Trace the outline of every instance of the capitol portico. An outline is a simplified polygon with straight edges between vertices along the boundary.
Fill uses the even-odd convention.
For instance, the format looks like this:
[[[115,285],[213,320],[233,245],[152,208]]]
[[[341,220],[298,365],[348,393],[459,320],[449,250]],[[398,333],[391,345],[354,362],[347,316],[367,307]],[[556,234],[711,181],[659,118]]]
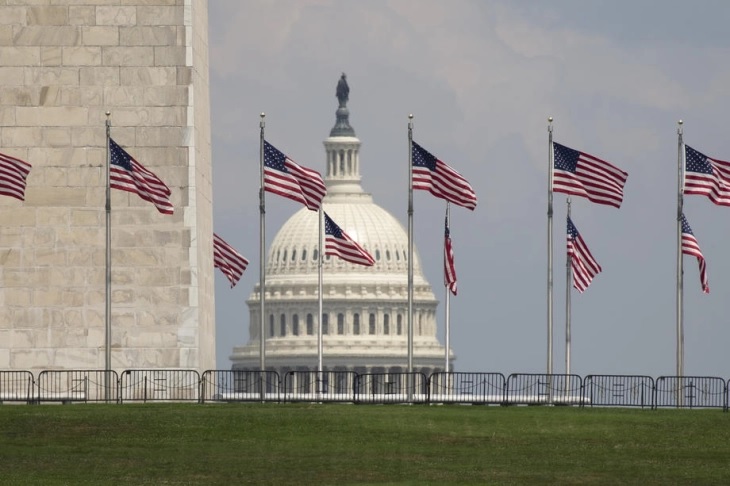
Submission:
[[[349,122],[348,100],[349,88],[343,73],[337,92],[339,102],[335,125],[324,143],[326,154],[325,180],[328,192],[323,202],[324,211],[353,239],[366,249],[375,259],[375,265],[370,267],[355,265],[335,257],[326,256],[323,263],[322,365],[324,371],[354,371],[358,373],[407,372],[408,358],[408,234],[395,217],[372,201],[373,197],[361,187],[359,148],[361,144]],[[282,376],[289,371],[316,371],[318,366],[318,262],[319,256],[318,213],[302,208],[281,227],[268,250],[265,271],[265,361],[267,370],[277,371]],[[427,374],[444,369],[445,349],[437,339],[437,301],[429,283],[424,277],[418,255],[414,249],[413,276],[413,369]],[[248,299],[250,322],[248,343],[234,348],[230,358],[235,370],[260,370],[260,282]]]

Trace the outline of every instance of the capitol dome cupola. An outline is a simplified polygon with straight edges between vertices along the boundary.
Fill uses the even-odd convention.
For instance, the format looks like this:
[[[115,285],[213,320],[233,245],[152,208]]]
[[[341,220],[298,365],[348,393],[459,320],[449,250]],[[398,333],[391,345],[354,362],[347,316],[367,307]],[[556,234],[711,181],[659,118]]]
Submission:
[[[345,194],[362,194],[363,190],[360,184],[359,151],[361,143],[349,121],[349,111],[347,105],[349,98],[349,87],[344,72],[338,83],[336,93],[339,104],[336,114],[336,122],[330,132],[330,136],[324,142],[327,158],[325,180],[329,197]]]

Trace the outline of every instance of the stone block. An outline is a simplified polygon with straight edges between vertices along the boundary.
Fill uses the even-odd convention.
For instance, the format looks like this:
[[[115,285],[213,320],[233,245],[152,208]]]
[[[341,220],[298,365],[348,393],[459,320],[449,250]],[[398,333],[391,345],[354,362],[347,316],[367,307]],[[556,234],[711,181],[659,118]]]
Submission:
[[[189,103],[189,90],[188,86],[153,86],[151,87],[144,88],[144,95],[143,104],[147,106],[187,106]]]
[[[22,252],[16,249],[8,248],[0,249],[0,265],[5,268],[16,267],[21,266],[22,262],[21,255],[22,257]],[[14,302],[11,298],[8,302],[15,306]],[[10,295],[6,295],[6,298],[10,298]]]
[[[81,37],[79,28],[75,26],[28,26],[19,28],[15,36],[15,45],[20,46],[71,46],[80,44]]]
[[[177,28],[173,26],[148,26],[136,27],[119,27],[119,34],[120,44],[126,46],[173,46],[177,45]]]
[[[187,128],[181,127],[146,127],[144,128],[138,128],[136,134],[137,145],[142,147],[146,146],[155,147],[172,147],[187,146],[189,143],[189,132]]]
[[[14,44],[13,37],[13,27],[9,25],[0,25],[0,46],[11,46]]]
[[[57,86],[43,86],[39,92],[39,106],[81,106],[81,93],[80,89]]]
[[[97,209],[93,209],[71,209],[71,222],[72,226],[89,226],[98,227],[103,224],[103,211]]]
[[[43,46],[40,48],[41,66],[58,66],[62,65],[63,61],[63,48],[58,46]]]
[[[145,86],[172,86],[178,84],[178,76],[176,67],[120,67],[120,85]]]
[[[79,72],[78,68],[62,67],[26,67],[24,71],[25,79],[25,86],[67,85],[79,86]]]
[[[106,66],[154,66],[155,56],[153,47],[105,47],[102,47],[102,64]]]
[[[186,64],[186,48],[183,46],[156,46],[154,49],[154,66],[178,66]]]
[[[73,47],[63,47],[63,65],[86,66],[96,66],[101,64],[101,47],[93,46],[77,46]]]
[[[0,126],[13,126],[16,124],[15,117],[15,106],[4,106],[0,105]]]
[[[64,227],[57,230],[57,235],[56,248],[73,248],[93,246],[103,246],[105,241],[104,232],[104,227],[93,228],[89,227]]]
[[[143,130],[153,129],[155,127],[176,127],[183,126],[187,118],[187,111],[186,107],[155,107],[141,106],[137,108],[118,107],[114,111],[114,115],[115,123],[120,125],[144,127]],[[16,118],[20,117],[16,112]]]
[[[53,165],[57,166],[74,167],[84,166],[88,163],[89,155],[93,154],[93,149],[84,147],[80,148],[72,147],[57,148],[51,147],[40,147],[40,142],[28,149],[28,154],[27,161],[35,166],[37,164],[47,166]],[[38,130],[34,128],[18,128],[17,130]],[[100,165],[102,160],[105,160],[105,156],[100,158],[98,164]],[[30,176],[33,177],[34,173],[32,170]],[[99,150],[105,153],[104,149]]]
[[[12,369],[25,370],[37,370],[48,369],[53,362],[53,351],[47,348],[43,349],[34,349],[30,350],[20,349],[11,349],[10,366]]]
[[[150,6],[141,6],[137,7],[137,25],[154,25],[158,26],[167,25],[174,25],[176,26],[183,25],[183,10],[173,6],[165,6],[160,2],[150,2]]]
[[[55,242],[55,229],[48,227],[37,227],[39,228],[34,228],[33,232],[29,235],[29,246],[33,246],[34,248],[43,247],[51,247]]]
[[[54,187],[45,187],[40,190],[26,191],[26,201],[36,206],[60,206],[64,207],[77,206],[84,206],[86,198],[86,190],[82,188]]]
[[[108,86],[103,88],[103,104],[107,107],[119,107],[142,106],[144,102],[144,87],[126,86]],[[117,117],[116,115],[117,110],[115,110],[115,121]],[[124,119],[119,122],[124,124]]]
[[[85,107],[73,106],[43,106],[39,107],[16,107],[16,116],[18,127],[30,126],[34,127],[41,126],[76,126],[87,125],[89,118],[88,114],[89,110]]]
[[[8,67],[0,66],[0,84],[6,89],[11,86],[22,86],[24,82],[24,68],[20,67]],[[0,47],[0,56],[3,56],[2,50],[5,47]]]
[[[106,128],[102,126],[98,127],[71,127],[71,144],[77,147],[92,146],[103,146],[106,142]]]
[[[22,44],[17,44],[13,46],[0,46],[0,59],[2,59],[3,66],[30,66],[40,64],[40,49],[38,46],[28,47],[17,47]]]
[[[68,146],[71,142],[71,134],[69,128],[46,128],[42,130],[44,146],[59,147]],[[59,177],[62,175],[65,180],[65,174],[57,174],[53,174],[54,180],[54,185],[61,185],[61,181]],[[46,172],[46,176],[49,176],[48,172]],[[67,183],[64,179],[63,184]]]
[[[7,127],[2,129],[1,141],[3,147],[38,147],[41,145],[42,137],[42,130],[38,127]],[[23,159],[34,165],[35,165],[33,161],[28,159]],[[17,107],[16,109],[16,117],[17,115]]]
[[[137,24],[136,15],[136,8],[133,6],[101,6],[96,8],[96,25],[132,26]]]
[[[120,43],[119,32],[119,28],[115,26],[90,26],[81,28],[82,41],[85,46],[118,46]]]
[[[0,90],[0,105],[19,106],[29,106],[38,104],[39,96],[39,90],[31,87],[5,86],[4,89]]]
[[[8,369],[11,367],[10,362],[10,349],[8,348],[0,348],[0,368],[4,369]],[[10,342],[6,340],[2,341],[7,343]]]
[[[70,209],[65,207],[46,207],[37,210],[36,215],[37,226],[45,228],[54,228],[54,230],[68,227],[70,220]],[[57,235],[54,231],[54,240]]]
[[[7,25],[25,25],[26,21],[26,7],[22,6],[12,6],[0,5],[0,24]]]
[[[27,25],[66,25],[68,22],[68,10],[66,7],[54,6],[33,6],[27,8],[27,18],[26,16]]]
[[[66,264],[66,252],[63,250],[44,248],[34,249],[33,256],[28,263],[35,266],[62,266]]]
[[[96,22],[96,7],[92,5],[72,5],[68,7],[69,11],[69,24],[72,25],[93,26]]]
[[[81,67],[79,70],[79,81],[81,86],[85,87],[89,86],[100,87],[118,85],[120,77],[119,76],[120,68],[111,66],[107,67]]]

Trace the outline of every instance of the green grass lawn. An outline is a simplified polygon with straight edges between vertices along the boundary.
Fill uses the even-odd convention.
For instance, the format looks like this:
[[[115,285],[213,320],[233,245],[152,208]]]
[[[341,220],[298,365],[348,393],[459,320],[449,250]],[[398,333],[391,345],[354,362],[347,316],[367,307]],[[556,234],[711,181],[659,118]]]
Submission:
[[[458,484],[730,484],[730,414],[717,410],[673,410],[599,409],[561,407],[431,406],[315,404],[184,404],[0,406],[0,484]]]

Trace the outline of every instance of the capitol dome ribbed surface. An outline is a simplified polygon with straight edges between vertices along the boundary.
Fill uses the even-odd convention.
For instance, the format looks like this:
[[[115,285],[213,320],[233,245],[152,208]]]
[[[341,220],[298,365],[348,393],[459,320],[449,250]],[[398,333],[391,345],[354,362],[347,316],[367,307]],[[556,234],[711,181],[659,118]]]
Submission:
[[[358,200],[353,198],[335,196],[326,198],[323,206],[326,213],[353,239],[372,255],[376,262],[373,267],[365,267],[347,262],[338,258],[325,257],[322,271],[328,275],[341,273],[355,280],[361,280],[363,276],[369,275],[373,277],[384,274],[394,274],[405,279],[408,265],[408,240],[406,231],[393,215],[371,201]],[[269,251],[266,270],[269,279],[290,276],[299,278],[316,277],[318,270],[319,233],[318,213],[302,208],[285,223],[275,237]],[[414,278],[423,278],[418,256],[414,255]],[[395,275],[387,275],[386,279],[391,280]]]

